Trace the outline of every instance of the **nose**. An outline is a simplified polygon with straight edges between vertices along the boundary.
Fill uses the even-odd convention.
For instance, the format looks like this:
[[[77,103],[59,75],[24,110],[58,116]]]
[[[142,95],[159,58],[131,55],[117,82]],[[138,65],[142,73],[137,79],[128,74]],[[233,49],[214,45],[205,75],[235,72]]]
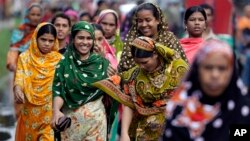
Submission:
[[[45,45],[48,46],[50,44],[49,41],[45,41]]]
[[[143,28],[144,27],[147,25],[146,21],[143,21],[142,24]]]
[[[213,79],[217,79],[220,75],[220,73],[218,69],[214,68],[211,73],[212,73],[212,77]]]

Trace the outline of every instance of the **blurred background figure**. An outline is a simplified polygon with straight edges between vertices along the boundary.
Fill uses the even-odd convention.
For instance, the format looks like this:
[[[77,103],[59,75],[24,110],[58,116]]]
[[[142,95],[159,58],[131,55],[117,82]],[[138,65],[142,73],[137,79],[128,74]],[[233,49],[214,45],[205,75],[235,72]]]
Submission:
[[[79,17],[79,21],[93,22],[92,21],[92,17],[89,12],[83,11],[81,13],[80,11]]]
[[[167,117],[166,124],[166,128],[163,136],[163,140],[180,141],[188,140],[189,141],[195,141],[199,140],[204,141],[222,141],[229,140],[229,130],[231,124],[249,124],[250,112],[249,114],[250,103],[249,98],[243,95],[241,91],[241,87],[238,86],[239,75],[236,66],[235,56],[230,46],[222,41],[212,39],[204,43],[196,56],[193,64],[182,86],[175,93],[167,105],[166,110]]]
[[[202,7],[205,11],[207,18],[207,25],[206,29],[203,33],[202,36],[204,40],[214,39],[218,39],[218,38],[215,34],[213,30],[214,15],[214,11],[213,7],[208,4],[204,3],[206,4],[201,4],[200,7]]]

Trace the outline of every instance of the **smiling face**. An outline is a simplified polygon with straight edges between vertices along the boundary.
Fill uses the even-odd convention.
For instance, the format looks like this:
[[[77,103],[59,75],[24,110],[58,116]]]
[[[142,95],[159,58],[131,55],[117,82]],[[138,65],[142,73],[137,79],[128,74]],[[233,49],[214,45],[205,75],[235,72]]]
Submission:
[[[231,79],[232,74],[233,70],[232,63],[228,57],[228,56],[223,55],[221,52],[214,52],[207,55],[206,58],[201,61],[200,64],[199,69],[198,67],[199,75],[198,73],[200,83],[203,90],[208,96],[215,97],[220,96],[224,91],[228,85]]]
[[[46,33],[37,38],[37,44],[39,49],[42,54],[45,54],[50,53],[55,43],[55,38],[52,34]]]
[[[148,37],[155,37],[157,35],[158,29],[157,29],[159,24],[159,20],[156,19],[153,14],[151,10],[141,9],[143,10],[138,11],[137,14],[137,28],[142,35]]]
[[[93,46],[94,42],[93,43],[94,39],[91,36],[89,32],[82,30],[80,31],[78,31],[75,36],[73,40],[74,45],[76,49],[80,54],[81,58],[81,60],[84,60],[88,58],[90,53],[90,51]]]
[[[189,32],[189,37],[201,37],[203,32],[205,31],[206,27],[206,22],[205,18],[202,14],[201,12],[195,12],[192,15],[191,14],[187,20],[186,22],[185,20],[185,24],[187,28],[188,34]]]

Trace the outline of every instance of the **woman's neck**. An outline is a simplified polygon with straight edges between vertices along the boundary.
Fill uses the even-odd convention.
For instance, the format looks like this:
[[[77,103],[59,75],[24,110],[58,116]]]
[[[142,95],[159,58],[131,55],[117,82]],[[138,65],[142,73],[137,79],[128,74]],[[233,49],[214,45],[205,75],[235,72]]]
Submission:
[[[64,40],[58,40],[59,42],[59,49],[65,48],[67,44],[66,39],[62,39]]]
[[[89,58],[90,54],[90,52],[84,55],[81,55],[80,58],[81,61],[87,60]]]

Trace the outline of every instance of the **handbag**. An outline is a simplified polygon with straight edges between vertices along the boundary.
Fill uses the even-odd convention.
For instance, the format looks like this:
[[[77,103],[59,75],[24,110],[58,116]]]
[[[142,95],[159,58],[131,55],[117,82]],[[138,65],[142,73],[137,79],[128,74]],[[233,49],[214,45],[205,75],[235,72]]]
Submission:
[[[64,131],[71,126],[71,118],[64,116],[60,118],[59,117],[58,125],[57,123],[55,127],[56,129],[55,130],[59,132],[60,132]]]

